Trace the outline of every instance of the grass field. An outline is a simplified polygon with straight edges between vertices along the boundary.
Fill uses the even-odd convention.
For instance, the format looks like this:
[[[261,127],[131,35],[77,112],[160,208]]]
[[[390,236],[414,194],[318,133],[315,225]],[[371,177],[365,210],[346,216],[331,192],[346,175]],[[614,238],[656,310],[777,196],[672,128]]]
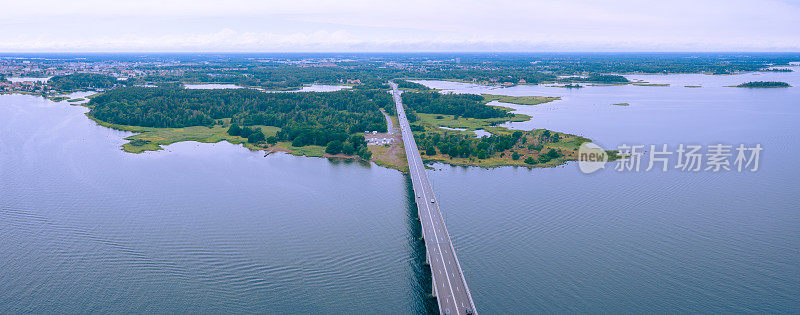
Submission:
[[[524,105],[536,105],[550,102],[552,101],[562,99],[559,97],[554,97],[532,96],[522,96],[522,97],[502,95],[485,94],[481,94],[487,102],[496,101],[513,104]]]
[[[242,144],[251,149],[261,149],[261,148],[247,142],[247,139],[241,137],[228,135],[227,132],[228,126],[216,125],[210,128],[205,126],[196,126],[181,128],[158,128],[134,126],[114,124],[101,121],[90,117],[94,121],[103,126],[110,128],[134,132],[139,133],[124,139],[131,141],[122,145],[124,151],[132,153],[141,153],[147,151],[155,151],[163,149],[162,145],[166,145],[183,141],[194,141],[206,143],[214,143],[222,141],[226,141],[236,144]],[[269,126],[254,126],[261,127],[266,137],[274,136],[281,128]]]
[[[426,114],[416,113],[420,123],[438,129],[439,126],[451,128],[462,128],[471,131],[481,129],[485,129],[508,121],[517,122],[530,120],[530,116],[520,114],[516,114],[512,117],[494,118],[487,119],[467,118],[461,117],[457,119],[452,115]]]
[[[388,146],[378,145],[368,146],[372,153],[372,161],[376,164],[388,168],[399,170],[402,172],[408,172],[408,166],[407,159],[404,148],[401,141],[400,141]]]
[[[274,146],[284,150],[291,154],[299,156],[322,157],[325,153],[325,147],[322,146],[310,145],[302,147],[294,147],[288,142],[279,142]]]
[[[55,96],[54,97],[50,97],[46,98],[52,101],[57,102],[58,102],[62,101],[67,100],[70,98],[66,96]]]

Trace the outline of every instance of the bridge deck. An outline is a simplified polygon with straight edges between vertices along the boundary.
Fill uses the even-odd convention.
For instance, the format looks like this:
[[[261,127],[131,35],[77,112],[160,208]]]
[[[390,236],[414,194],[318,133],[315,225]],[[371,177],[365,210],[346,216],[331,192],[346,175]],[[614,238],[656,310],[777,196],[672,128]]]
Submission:
[[[410,174],[426,247],[427,259],[431,269],[433,284],[433,293],[437,298],[441,315],[447,313],[456,315],[467,314],[468,309],[475,313],[475,307],[453,247],[440,210],[431,186],[403,108],[400,93],[396,85],[390,81],[397,110],[399,125],[408,161]]]

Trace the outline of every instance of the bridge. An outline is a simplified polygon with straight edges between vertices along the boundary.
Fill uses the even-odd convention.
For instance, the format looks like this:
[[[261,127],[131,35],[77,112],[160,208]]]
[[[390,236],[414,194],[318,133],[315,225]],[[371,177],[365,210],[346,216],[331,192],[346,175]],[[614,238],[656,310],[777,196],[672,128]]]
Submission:
[[[416,202],[426,248],[426,261],[430,266],[432,277],[432,291],[438,302],[440,314],[466,315],[475,313],[475,306],[459,263],[437,201],[435,197],[403,107],[400,92],[395,83],[389,82],[393,90],[393,95],[397,110],[398,119],[406,154]]]

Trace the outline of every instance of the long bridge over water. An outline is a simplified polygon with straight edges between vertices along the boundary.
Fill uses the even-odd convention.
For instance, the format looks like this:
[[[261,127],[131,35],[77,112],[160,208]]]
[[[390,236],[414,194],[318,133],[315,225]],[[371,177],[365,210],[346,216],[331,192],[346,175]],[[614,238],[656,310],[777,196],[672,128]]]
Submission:
[[[392,87],[401,132],[414,192],[426,248],[426,261],[430,266],[432,277],[433,295],[437,298],[440,314],[446,314],[463,315],[475,313],[475,306],[454,249],[442,215],[426,172],[403,107],[400,92],[396,84],[389,82]]]

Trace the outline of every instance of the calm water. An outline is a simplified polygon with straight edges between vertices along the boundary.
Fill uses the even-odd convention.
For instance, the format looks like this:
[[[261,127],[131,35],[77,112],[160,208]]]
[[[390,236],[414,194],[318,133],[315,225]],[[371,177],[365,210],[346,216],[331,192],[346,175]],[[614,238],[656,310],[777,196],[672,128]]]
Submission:
[[[313,84],[309,85],[306,85],[297,90],[283,91],[273,91],[263,90],[266,92],[326,92],[336,91],[344,89],[350,88],[350,86],[340,85],[332,85]],[[211,84],[186,84],[183,86],[187,89],[234,89],[245,88],[235,84],[219,84],[213,83]]]
[[[424,254],[409,197],[410,182],[398,172],[374,166],[276,154],[267,157],[227,143],[214,144],[178,143],[164,151],[135,155],[118,150],[128,133],[99,127],[82,115],[87,109],[24,95],[1,95],[0,104],[0,267],[0,313],[33,312],[216,312],[331,313],[352,312],[425,312],[428,281],[422,270]]]
[[[800,169],[795,165],[800,151],[800,72],[723,76],[688,75],[634,76],[652,82],[673,83],[670,87],[621,86],[584,88],[575,90],[538,86],[520,86],[501,89],[470,84],[424,81],[429,86],[455,92],[559,96],[564,99],[541,106],[511,106],[534,117],[530,122],[509,124],[514,128],[545,128],[581,134],[610,149],[620,144],[761,144],[764,149],[757,173],[686,173],[679,171],[639,173],[619,173],[610,168],[588,176],[579,172],[575,163],[553,169],[498,168],[490,170],[439,165],[430,174],[473,292],[476,305],[494,313],[518,313],[527,310],[550,313],[757,312],[800,312]],[[744,89],[723,87],[753,80],[782,80],[796,86],[788,89]],[[610,105],[627,101],[631,106]],[[684,88],[698,83],[704,88]]]
[[[49,77],[8,77],[7,80],[13,82],[47,82],[49,79]]]
[[[23,95],[1,95],[0,100],[0,254],[0,312],[124,312],[423,313],[433,309],[426,298],[430,283],[420,261],[424,254],[406,176],[375,166],[277,154],[267,157],[230,144],[177,143],[166,150],[136,155],[118,150],[128,133],[96,126],[84,116],[84,108]],[[476,304],[485,313],[601,312],[606,313],[694,312],[800,312],[800,213],[797,156],[800,88],[760,90],[723,88],[727,81],[750,80],[744,76],[647,76],[648,81],[660,80],[701,84],[704,88],[662,87],[588,87],[580,90],[527,86],[503,89],[446,82],[425,82],[431,86],[462,92],[561,96],[565,99],[544,106],[517,107],[534,116],[534,121],[511,125],[517,128],[541,127],[582,134],[607,147],[623,143],[761,143],[765,148],[758,173],[620,173],[607,169],[591,175],[580,174],[574,164],[551,169],[498,168],[489,170],[438,165],[430,174]],[[762,75],[775,76],[799,86],[797,73]],[[621,102],[631,103],[626,107],[609,105]]]

